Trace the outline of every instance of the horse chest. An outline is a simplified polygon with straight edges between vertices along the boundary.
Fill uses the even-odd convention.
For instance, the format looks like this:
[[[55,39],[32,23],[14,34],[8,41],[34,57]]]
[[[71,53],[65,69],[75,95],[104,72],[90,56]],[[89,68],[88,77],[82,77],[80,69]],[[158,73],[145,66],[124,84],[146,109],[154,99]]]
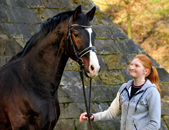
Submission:
[[[44,104],[40,106],[41,112],[42,112],[41,115],[42,115],[41,118],[41,128],[44,129],[51,129],[51,128],[53,129],[59,117],[60,113],[59,105],[57,101],[55,100],[51,100],[47,103],[49,104]]]

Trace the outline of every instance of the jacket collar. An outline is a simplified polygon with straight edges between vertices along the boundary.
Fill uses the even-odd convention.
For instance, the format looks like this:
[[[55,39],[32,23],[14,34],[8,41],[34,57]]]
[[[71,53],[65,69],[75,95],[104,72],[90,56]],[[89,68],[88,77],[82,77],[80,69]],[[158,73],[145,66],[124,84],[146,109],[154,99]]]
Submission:
[[[149,79],[148,78],[143,86],[139,91],[143,91],[150,87],[155,87],[156,89],[156,85],[151,83]],[[133,78],[131,81],[130,79],[127,83],[126,89],[129,90],[129,89],[132,85],[132,83],[134,80]]]

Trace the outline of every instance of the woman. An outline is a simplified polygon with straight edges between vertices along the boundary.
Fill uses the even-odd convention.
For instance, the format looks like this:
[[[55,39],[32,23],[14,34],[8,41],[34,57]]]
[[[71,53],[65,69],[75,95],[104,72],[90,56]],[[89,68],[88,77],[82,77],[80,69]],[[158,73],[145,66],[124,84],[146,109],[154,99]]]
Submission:
[[[159,80],[158,73],[155,67],[153,67],[150,59],[146,56],[142,54],[135,56],[134,58],[129,66],[129,70],[130,74],[133,78],[133,80],[127,81],[129,82],[123,84],[120,88],[115,99],[113,101],[108,109],[102,112],[99,112],[91,115],[91,120],[96,121],[102,121],[111,120],[115,118],[119,111],[120,109],[121,111],[121,130],[156,130],[160,129],[161,119],[161,98],[160,100],[161,91],[159,87]],[[87,112],[85,112],[80,115],[80,123],[84,120],[88,120],[89,119],[85,116]]]

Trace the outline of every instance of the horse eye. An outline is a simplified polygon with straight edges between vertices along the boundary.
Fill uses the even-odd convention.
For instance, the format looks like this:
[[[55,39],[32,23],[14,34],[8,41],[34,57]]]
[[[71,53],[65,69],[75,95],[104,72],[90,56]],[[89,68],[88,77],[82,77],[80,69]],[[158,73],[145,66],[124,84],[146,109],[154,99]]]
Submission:
[[[75,38],[76,37],[80,37],[79,34],[74,33]]]

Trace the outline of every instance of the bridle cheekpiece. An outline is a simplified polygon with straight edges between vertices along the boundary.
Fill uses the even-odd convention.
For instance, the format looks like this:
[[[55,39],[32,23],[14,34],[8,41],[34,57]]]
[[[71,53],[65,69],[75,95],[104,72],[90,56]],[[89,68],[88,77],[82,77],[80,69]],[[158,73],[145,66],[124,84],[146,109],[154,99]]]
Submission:
[[[84,63],[82,59],[83,56],[90,52],[91,49],[93,51],[96,52],[96,50],[94,46],[90,46],[84,49],[82,52],[78,53],[75,47],[75,44],[73,42],[70,29],[72,28],[70,27],[77,27],[88,28],[92,28],[92,26],[87,26],[83,25],[75,24],[70,25],[71,19],[70,17],[68,25],[68,29],[67,44],[67,50],[68,52],[68,48],[69,38],[71,43],[71,44],[73,48],[76,58],[77,63],[81,66],[81,65],[85,65],[84,64]],[[82,61],[82,64],[81,63],[80,61]]]

